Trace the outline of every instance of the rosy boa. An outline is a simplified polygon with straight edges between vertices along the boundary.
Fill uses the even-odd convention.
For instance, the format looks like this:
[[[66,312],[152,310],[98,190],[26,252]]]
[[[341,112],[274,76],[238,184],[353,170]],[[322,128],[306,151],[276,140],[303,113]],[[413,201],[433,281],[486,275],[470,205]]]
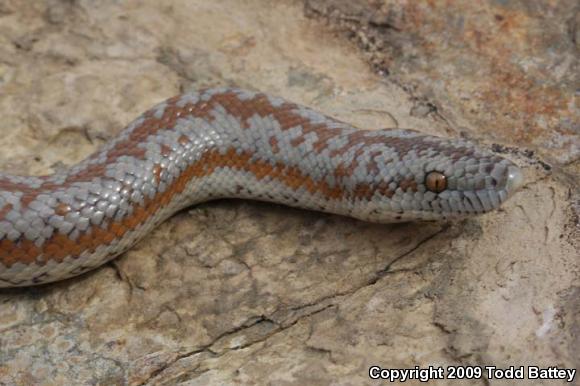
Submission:
[[[465,141],[439,138],[408,130],[360,130],[305,107],[259,93],[236,89],[221,88],[189,93],[169,99],[144,113],[100,150],[78,164],[52,175],[36,177],[0,174],[0,287],[26,286],[56,281],[74,276],[101,265],[125,251],[173,213],[193,204],[217,198],[232,197],[269,201],[297,207],[333,213],[373,222],[394,222],[420,220],[446,220],[487,212],[499,207],[522,183],[522,173],[512,162],[479,149]]]

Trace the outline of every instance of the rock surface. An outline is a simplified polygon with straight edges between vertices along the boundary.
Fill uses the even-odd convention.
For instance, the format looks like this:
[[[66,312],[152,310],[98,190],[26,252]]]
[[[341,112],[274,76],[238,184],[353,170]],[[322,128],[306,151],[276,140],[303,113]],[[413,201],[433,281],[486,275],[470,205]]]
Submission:
[[[466,1],[444,6],[437,3],[320,0],[272,2],[264,0],[75,1],[24,2],[0,0],[0,169],[10,173],[41,174],[78,162],[116,134],[122,126],[154,103],[188,89],[228,84],[268,92],[315,108],[363,128],[407,127],[442,136],[465,136],[516,161],[525,171],[527,186],[498,212],[453,224],[374,225],[339,217],[253,202],[221,201],[199,205],[176,215],[122,257],[79,278],[38,288],[0,290],[0,385],[126,384],[139,385],[189,384],[373,385],[367,374],[370,365],[403,368],[462,365],[492,366],[529,365],[580,368],[579,201],[579,109],[577,97],[580,18],[574,1],[498,2],[493,5]],[[487,384],[483,378],[462,383]]]

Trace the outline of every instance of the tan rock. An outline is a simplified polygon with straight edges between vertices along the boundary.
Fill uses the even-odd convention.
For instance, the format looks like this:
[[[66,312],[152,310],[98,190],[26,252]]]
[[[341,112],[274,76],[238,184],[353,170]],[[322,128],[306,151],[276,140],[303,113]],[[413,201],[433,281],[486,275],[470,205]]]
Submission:
[[[375,28],[408,31],[413,25],[413,37],[394,37],[404,55],[390,58],[390,76],[375,75],[365,60],[389,51],[385,40],[377,49],[361,51],[319,20],[306,19],[300,2],[151,0],[119,2],[0,2],[0,169],[13,173],[47,173],[59,161],[69,165],[84,158],[150,105],[189,88],[230,85],[260,90],[308,105],[364,128],[411,127],[434,135],[467,136],[487,147],[493,141],[507,145],[494,147],[524,167],[527,186],[498,212],[453,224],[374,225],[340,217],[265,204],[239,201],[214,201],[177,214],[121,258],[79,278],[36,288],[0,291],[0,384],[151,384],[200,384],[351,385],[378,384],[368,378],[369,366],[405,368],[460,365],[494,366],[527,365],[580,367],[578,280],[578,137],[571,128],[579,113],[566,84],[579,60],[563,44],[549,57],[549,46],[533,46],[542,22],[533,11],[489,5],[479,14],[467,5],[460,6],[467,27],[459,38],[470,49],[432,53],[460,26],[448,25],[446,15],[457,11],[436,8],[426,20],[426,9],[398,7],[377,10],[358,2],[354,14],[327,1],[309,1],[306,8],[320,18],[332,14],[331,25],[347,25],[359,39],[368,40]],[[550,15],[562,23],[570,17],[563,4]],[[509,33],[520,37],[510,49]],[[509,62],[522,53],[527,61]],[[517,51],[511,57],[497,47]],[[495,65],[502,70],[489,76]]]

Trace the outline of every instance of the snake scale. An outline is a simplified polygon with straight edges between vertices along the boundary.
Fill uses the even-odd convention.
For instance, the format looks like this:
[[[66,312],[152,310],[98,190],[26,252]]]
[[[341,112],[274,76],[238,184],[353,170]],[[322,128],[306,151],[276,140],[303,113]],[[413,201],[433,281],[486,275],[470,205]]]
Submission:
[[[213,88],[176,96],[150,109],[131,123],[114,139],[82,162],[48,176],[18,176],[0,173],[0,287],[27,286],[51,282],[74,276],[101,265],[129,248],[176,211],[196,203],[219,198],[242,198],[267,201],[348,216],[363,220],[382,223],[421,220],[447,220],[487,212],[497,208],[522,185],[522,173],[511,161],[477,148],[465,140],[434,137],[410,130],[361,130],[302,106],[260,93],[231,88]]]

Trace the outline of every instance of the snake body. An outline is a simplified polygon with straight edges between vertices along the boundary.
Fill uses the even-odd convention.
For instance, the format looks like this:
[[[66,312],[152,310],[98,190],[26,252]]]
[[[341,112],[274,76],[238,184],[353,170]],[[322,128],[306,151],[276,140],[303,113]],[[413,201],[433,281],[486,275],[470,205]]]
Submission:
[[[499,207],[521,184],[521,172],[510,161],[479,149],[466,141],[439,138],[408,130],[360,130],[303,106],[263,94],[239,89],[221,88],[193,92],[172,98],[152,108],[131,123],[114,139],[82,162],[52,175],[36,177],[0,174],[0,287],[26,286],[51,282],[74,276],[101,265],[126,250],[168,217],[186,206],[213,199],[231,197],[270,201],[297,207],[333,213],[375,222],[452,219],[486,212]]]

